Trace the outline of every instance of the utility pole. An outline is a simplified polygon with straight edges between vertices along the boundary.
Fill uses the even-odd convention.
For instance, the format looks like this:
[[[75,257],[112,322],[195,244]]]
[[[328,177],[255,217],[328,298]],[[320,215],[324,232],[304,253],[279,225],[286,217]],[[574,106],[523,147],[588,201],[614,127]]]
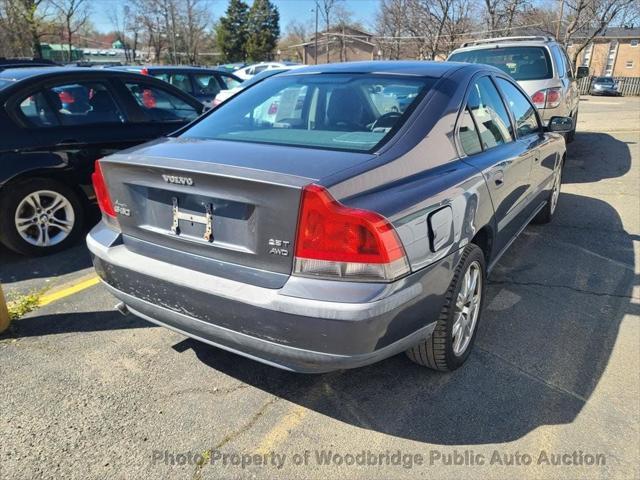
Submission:
[[[315,5],[315,31],[314,44],[315,42],[314,51],[314,55],[315,63],[317,66],[318,62],[318,24],[319,6],[317,0],[316,0]]]
[[[1,284],[0,287],[0,333],[4,332],[9,326],[10,322],[8,311],[5,298],[3,292]]]
[[[557,23],[556,34],[556,40],[560,41],[560,35],[563,18],[563,12],[565,0],[560,0],[560,4],[559,15]]]

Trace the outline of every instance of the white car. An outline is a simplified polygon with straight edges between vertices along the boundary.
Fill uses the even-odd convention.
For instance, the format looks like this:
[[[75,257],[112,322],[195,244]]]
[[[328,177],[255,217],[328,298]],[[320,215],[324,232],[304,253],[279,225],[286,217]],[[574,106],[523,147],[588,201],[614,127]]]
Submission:
[[[250,79],[243,82],[236,87],[220,91],[212,102],[212,106],[214,107],[250,86],[267,78],[292,69],[304,66],[296,64],[282,67],[272,68],[264,70]],[[237,71],[233,73],[237,76]]]
[[[264,71],[274,69],[278,69],[292,66],[297,64],[289,62],[262,62],[242,68],[233,72],[236,76],[244,80],[250,79],[255,75]]]
[[[568,142],[573,140],[577,121],[579,102],[579,92],[577,81],[583,73],[574,70],[563,46],[549,36],[515,36],[472,41],[453,51],[448,57],[447,61],[488,64],[497,67],[514,78],[530,97],[539,112],[543,122],[547,122],[554,116],[562,116],[574,118],[574,128],[566,137]]]

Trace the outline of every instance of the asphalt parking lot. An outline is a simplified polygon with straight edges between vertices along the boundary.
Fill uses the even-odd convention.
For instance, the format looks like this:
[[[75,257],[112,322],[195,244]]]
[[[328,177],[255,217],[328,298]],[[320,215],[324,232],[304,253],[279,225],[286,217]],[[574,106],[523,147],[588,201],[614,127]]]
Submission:
[[[435,478],[640,478],[640,428],[640,98],[582,98],[576,141],[570,145],[557,217],[550,226],[529,226],[499,263],[490,280],[489,296],[475,349],[465,367],[451,374],[439,374],[417,366],[401,355],[369,367],[320,375],[300,375],[284,372],[199,343],[113,310],[115,301],[100,284],[54,302],[14,322],[10,331],[0,338],[0,478],[131,479],[188,478]],[[90,260],[82,244],[66,252],[43,259],[17,259],[6,251],[0,251],[0,281],[13,295],[50,286],[70,285],[91,275]]]

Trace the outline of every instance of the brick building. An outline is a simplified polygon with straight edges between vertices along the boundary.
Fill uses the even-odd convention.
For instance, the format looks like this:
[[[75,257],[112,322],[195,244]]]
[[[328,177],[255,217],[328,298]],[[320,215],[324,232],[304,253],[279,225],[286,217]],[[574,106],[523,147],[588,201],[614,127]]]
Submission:
[[[612,27],[605,30],[602,34],[595,37],[579,55],[577,61],[577,66],[584,66],[589,67],[590,75],[601,76],[626,77],[640,77],[640,28],[620,27]],[[569,44],[569,54],[572,55],[574,46]]]

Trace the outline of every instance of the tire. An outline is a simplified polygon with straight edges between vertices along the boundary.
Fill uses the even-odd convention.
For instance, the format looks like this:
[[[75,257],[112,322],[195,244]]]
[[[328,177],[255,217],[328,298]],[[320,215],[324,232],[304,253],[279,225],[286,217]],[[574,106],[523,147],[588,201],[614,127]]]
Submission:
[[[0,226],[0,242],[13,251],[28,256],[36,256],[45,255],[63,250],[76,241],[82,232],[84,220],[84,212],[79,196],[72,188],[56,180],[41,178],[28,178],[5,186],[0,196]],[[20,224],[23,228],[19,229]]]
[[[551,190],[546,204],[542,210],[535,216],[532,223],[539,224],[546,224],[552,221],[556,211],[561,189],[563,169],[564,165],[564,158],[560,164]]]
[[[407,356],[415,363],[440,371],[452,371],[462,366],[471,352],[477,333],[477,326],[480,320],[485,297],[486,271],[485,258],[482,250],[474,244],[469,244],[465,249],[455,270],[453,278],[447,291],[445,303],[441,311],[432,335],[406,351]],[[464,295],[463,288],[469,272],[476,271],[479,284],[473,291],[479,294],[473,314],[465,316],[469,326],[469,336],[464,336],[464,343],[460,343],[456,350],[456,342],[458,338],[454,332],[454,327],[460,317],[457,302],[460,295]]]

